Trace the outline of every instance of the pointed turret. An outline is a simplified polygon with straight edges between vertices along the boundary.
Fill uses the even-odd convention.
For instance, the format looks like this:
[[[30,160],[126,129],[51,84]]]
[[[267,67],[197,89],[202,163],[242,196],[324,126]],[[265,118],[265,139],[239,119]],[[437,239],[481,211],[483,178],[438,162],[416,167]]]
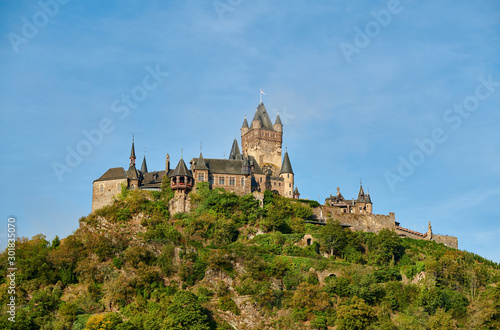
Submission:
[[[145,156],[144,156],[141,168],[141,171],[143,175],[147,173],[148,172],[147,167],[146,160]]]
[[[207,167],[204,159],[202,155],[202,152],[200,152],[200,155],[196,164],[195,169],[196,170],[208,170],[208,167]]]
[[[190,171],[188,169],[183,159],[181,158],[175,169],[172,174],[172,176],[183,176],[192,177],[192,175]]]
[[[273,129],[278,132],[283,132],[283,125],[280,118],[279,113],[278,113],[276,118],[275,123],[273,126]]]
[[[275,121],[275,125],[283,125],[279,115],[279,113],[278,113]]]
[[[286,151],[284,156],[282,165],[280,174],[288,173],[293,174],[293,172],[291,164],[287,151]]]
[[[135,165],[136,155],[135,156],[135,151],[134,140],[133,140],[131,149],[130,160],[130,165]]]
[[[242,158],[242,157],[238,144],[237,139],[234,139],[229,157],[228,159],[237,160],[241,160]]]
[[[358,195],[357,202],[360,203],[371,203],[371,201],[369,195],[364,192],[362,185],[360,185],[360,189]]]
[[[242,125],[242,128],[249,128],[249,127],[246,116],[245,115],[244,121]]]
[[[293,198],[296,199],[300,199],[300,194],[297,187],[296,187],[293,194]]]

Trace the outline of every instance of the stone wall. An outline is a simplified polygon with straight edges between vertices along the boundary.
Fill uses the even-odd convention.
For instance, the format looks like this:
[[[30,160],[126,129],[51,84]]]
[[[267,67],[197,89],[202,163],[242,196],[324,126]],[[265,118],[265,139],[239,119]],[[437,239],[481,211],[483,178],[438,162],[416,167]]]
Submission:
[[[251,192],[251,177],[246,175],[241,175],[219,174],[213,174],[213,184],[210,185],[210,189],[218,187],[223,188],[228,191],[232,191],[238,195],[242,196]],[[224,178],[224,184],[219,184],[221,176]],[[234,178],[234,185],[231,185],[231,178]],[[244,178],[244,185],[241,184],[241,179]]]
[[[113,180],[101,181],[96,181],[93,183],[92,206],[92,212],[104,206],[112,203],[115,195],[117,195],[121,190],[121,183],[127,184],[127,179],[117,179]]]
[[[332,218],[339,221],[342,225],[350,226],[352,230],[374,232],[376,233],[385,228],[395,229],[395,214],[391,211],[389,215],[371,214],[366,214],[344,213],[338,212],[337,208],[329,206],[322,206],[313,209],[313,214],[317,221],[324,222],[329,218]]]
[[[448,247],[458,249],[458,241],[457,237],[444,235],[437,235],[433,234],[432,239],[432,241],[434,241],[437,243],[441,243]]]

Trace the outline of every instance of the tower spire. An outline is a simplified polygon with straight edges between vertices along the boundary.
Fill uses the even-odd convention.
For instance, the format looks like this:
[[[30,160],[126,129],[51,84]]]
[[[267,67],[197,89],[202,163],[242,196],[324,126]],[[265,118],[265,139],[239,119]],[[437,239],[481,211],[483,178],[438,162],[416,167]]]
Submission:
[[[135,165],[136,156],[135,154],[134,137],[134,132],[132,135],[132,142],[131,153],[129,159],[130,157],[130,165]]]

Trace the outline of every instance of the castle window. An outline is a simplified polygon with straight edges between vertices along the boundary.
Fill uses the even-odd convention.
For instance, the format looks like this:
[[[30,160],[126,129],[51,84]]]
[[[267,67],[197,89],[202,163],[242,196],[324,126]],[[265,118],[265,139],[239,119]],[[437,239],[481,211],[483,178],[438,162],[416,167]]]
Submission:
[[[224,185],[225,183],[225,178],[222,176],[220,176],[219,179],[219,185]]]
[[[262,176],[260,179],[260,183],[262,183]]]
[[[230,185],[234,186],[235,184],[235,180],[236,182],[235,177],[230,177],[229,180],[229,185]]]
[[[290,189],[292,187],[290,182],[289,185]]]
[[[276,182],[274,182],[274,186],[276,186]]]
[[[203,182],[204,180],[204,173],[199,173],[199,176],[198,181]]]
[[[104,187],[102,183],[100,186],[100,192],[102,193],[104,191]]]
[[[241,186],[244,186],[245,185],[245,181],[243,177],[241,179]]]
[[[287,178],[289,178],[289,174],[287,174]]]
[[[214,184],[214,177],[213,176],[209,176],[209,184]]]

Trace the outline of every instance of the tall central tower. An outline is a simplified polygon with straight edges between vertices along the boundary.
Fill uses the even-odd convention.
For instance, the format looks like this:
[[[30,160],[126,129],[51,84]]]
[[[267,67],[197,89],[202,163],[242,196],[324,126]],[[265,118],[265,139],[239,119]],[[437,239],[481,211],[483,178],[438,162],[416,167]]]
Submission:
[[[264,104],[261,102],[258,106],[250,126],[249,126],[246,117],[243,123],[241,130],[242,152],[244,156],[253,156],[257,161],[259,165],[267,175],[279,177],[281,168],[282,158],[282,142],[283,126],[278,113],[274,125],[271,121]]]

